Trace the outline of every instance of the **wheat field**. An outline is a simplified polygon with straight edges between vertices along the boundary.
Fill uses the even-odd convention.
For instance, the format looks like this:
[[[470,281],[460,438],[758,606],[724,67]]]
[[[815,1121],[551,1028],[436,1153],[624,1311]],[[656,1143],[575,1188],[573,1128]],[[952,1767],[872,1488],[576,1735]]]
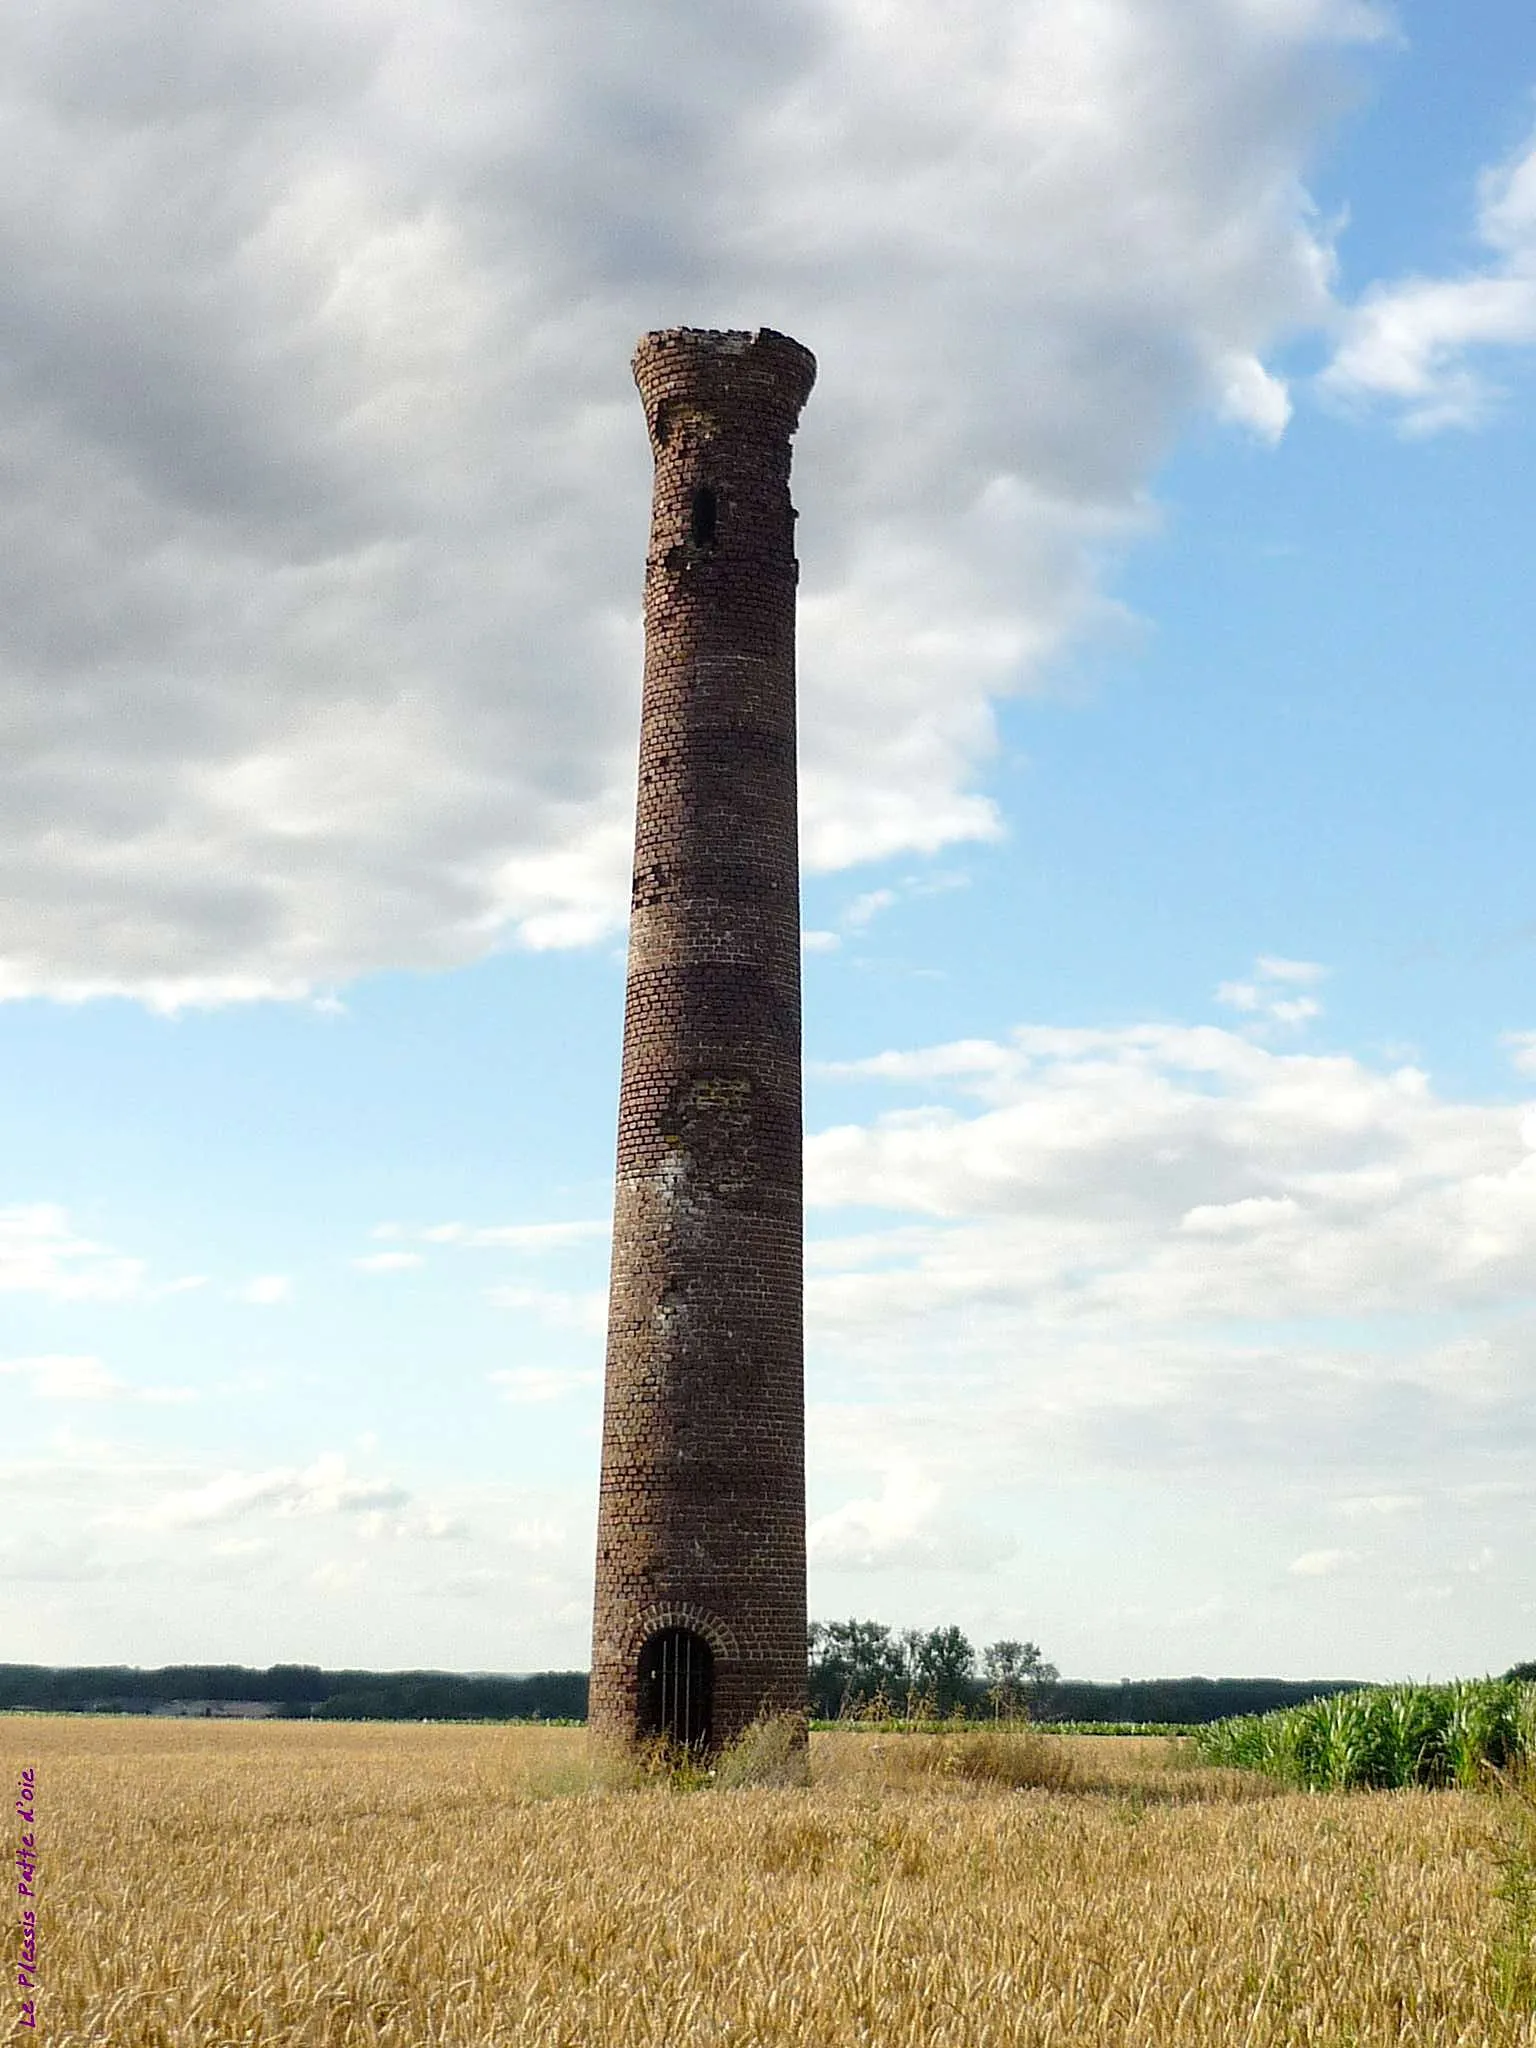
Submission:
[[[976,1783],[888,1737],[817,1736],[809,1788],[591,1789],[580,1730],[388,1724],[222,1723],[0,1716],[6,1785],[25,1764],[37,1770],[39,1996],[37,2041],[56,2048],[766,2048],[1198,2048],[1536,2045],[1529,1986],[1509,1945],[1527,1940],[1507,1801],[1461,1791],[1301,1794],[1235,1774],[1193,1769],[1170,1743],[1061,1739],[1044,1788]]]

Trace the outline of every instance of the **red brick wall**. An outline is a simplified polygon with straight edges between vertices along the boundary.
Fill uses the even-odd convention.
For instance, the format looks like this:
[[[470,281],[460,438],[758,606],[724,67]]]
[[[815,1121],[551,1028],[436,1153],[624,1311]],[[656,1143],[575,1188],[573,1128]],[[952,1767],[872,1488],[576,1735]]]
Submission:
[[[760,1711],[804,1711],[806,1696],[799,926],[795,754],[795,517],[789,498],[790,440],[816,370],[810,353],[783,335],[682,330],[646,335],[633,364],[657,463],[645,592],[646,653],[619,1136],[599,1522],[590,1721],[598,1734],[627,1741],[636,1732],[638,1651],[655,1628],[686,1625],[707,1636],[715,1652],[714,1740],[727,1742]]]

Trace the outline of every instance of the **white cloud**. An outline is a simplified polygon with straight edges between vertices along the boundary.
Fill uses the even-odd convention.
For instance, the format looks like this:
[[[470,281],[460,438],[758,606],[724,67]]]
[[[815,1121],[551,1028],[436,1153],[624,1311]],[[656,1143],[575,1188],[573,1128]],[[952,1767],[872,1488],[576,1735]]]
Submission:
[[[1358,1560],[1356,1552],[1340,1549],[1319,1549],[1302,1554],[1294,1559],[1287,1569],[1292,1575],[1305,1578],[1334,1576]]]
[[[850,902],[843,914],[843,923],[849,930],[859,930],[866,926],[882,912],[898,902],[898,893],[893,889],[886,887],[862,893]]]
[[[108,1577],[112,1568],[88,1539],[73,1536],[62,1538],[31,1535],[0,1538],[0,1582],[85,1582]]]
[[[1424,1496],[1415,1494],[1374,1494],[1350,1498],[1339,1503],[1340,1512],[1351,1517],[1395,1517],[1419,1513],[1425,1505]]]
[[[303,1468],[281,1467],[259,1472],[227,1471],[198,1486],[173,1491],[142,1510],[121,1512],[107,1519],[163,1529],[201,1527],[234,1520],[259,1512],[287,1516],[331,1515],[401,1507],[410,1499],[407,1490],[390,1481],[352,1479],[343,1456],[327,1453]]]
[[[420,1234],[426,1241],[458,1243],[473,1248],[502,1248],[533,1255],[562,1250],[606,1238],[611,1232],[611,1220],[601,1218],[549,1223],[473,1227],[455,1223],[429,1227]]]
[[[942,1499],[942,1490],[913,1460],[897,1458],[887,1466],[879,1495],[855,1499],[812,1523],[807,1533],[808,1555],[818,1565],[870,1566],[901,1565],[926,1560],[933,1548],[932,1522]]]
[[[107,1372],[99,1359],[92,1356],[49,1355],[0,1362],[0,1374],[25,1377],[36,1398],[55,1400],[101,1400],[111,1398],[122,1391],[122,1383]]]
[[[970,1495],[975,1468],[966,1458],[956,1458],[941,1432],[931,1437],[907,1427],[885,1403],[861,1402],[844,1406],[813,1400],[808,1414],[813,1496],[845,1495],[862,1481],[862,1488],[812,1520],[807,1531],[809,1562],[818,1579],[849,1573],[900,1571],[909,1585],[913,1575],[984,1573],[1017,1550],[1017,1536],[1006,1524],[974,1514]]]
[[[1054,1315],[1238,1316],[1354,1312],[1517,1298],[1536,1286],[1536,1165],[1522,1135],[1522,1106],[1439,1101],[1418,1069],[1375,1070],[1346,1055],[1279,1052],[1217,1027],[1146,1025],[1113,1030],[1019,1029],[971,1087],[995,1105],[973,1117],[937,1104],[819,1133],[807,1144],[808,1197],[823,1206],[857,1203],[963,1220],[964,1228],[932,1232],[924,1268],[935,1288],[946,1271],[962,1286],[967,1249],[993,1237],[1018,1241],[1013,1284]],[[945,1048],[907,1063],[909,1071],[944,1067]],[[866,1063],[882,1079],[901,1071],[899,1057]],[[982,1064],[968,1047],[955,1068],[973,1074]]]
[[[1265,980],[1312,986],[1324,978],[1327,970],[1318,963],[1288,959],[1270,955],[1260,955],[1255,964],[1258,972]]]
[[[45,1453],[0,1468],[8,1497],[29,1504],[24,1524],[0,1537],[0,1617],[11,1634],[30,1622],[33,1652],[46,1663],[158,1663],[218,1656],[233,1636],[247,1664],[297,1660],[334,1665],[532,1670],[576,1667],[590,1638],[590,1486],[454,1482],[411,1497],[399,1477],[330,1456],[272,1469],[216,1467],[142,1458],[123,1446],[87,1443],[61,1430]],[[482,1618],[446,1613],[441,1597],[453,1573],[494,1570],[501,1597]],[[110,1596],[39,1603],[32,1582],[106,1583]],[[326,1582],[349,1575],[353,1598],[331,1601]],[[309,1574],[334,1565],[317,1587]]]
[[[460,1517],[432,1512],[407,1519],[402,1525],[402,1532],[418,1540],[431,1542],[450,1541],[456,1542],[465,1540],[469,1534],[468,1524]]]
[[[822,1062],[813,1069],[818,1073],[838,1077],[861,1076],[895,1081],[916,1081],[989,1076],[1011,1071],[1017,1063],[1013,1053],[991,1041],[967,1040],[915,1052],[886,1052],[851,1062]]]
[[[1277,1022],[1299,1025],[1310,1021],[1321,1014],[1322,1006],[1316,999],[1305,997],[1287,999],[1273,999],[1269,1005],[1269,1013]]]
[[[608,1299],[605,1290],[560,1290],[513,1286],[497,1286],[485,1290],[485,1298],[492,1306],[532,1314],[549,1327],[588,1334],[599,1333],[606,1327]]]
[[[70,1225],[66,1211],[53,1203],[34,1203],[0,1207],[0,1292],[35,1292],[59,1301],[139,1299],[145,1293],[145,1263],[78,1235]]]
[[[1253,354],[1236,354],[1218,366],[1220,416],[1234,423],[1247,427],[1261,439],[1273,445],[1279,443],[1291,419],[1293,408],[1286,383],[1269,372]]]
[[[1240,1012],[1294,1027],[1306,1024],[1322,1014],[1322,1003],[1314,996],[1282,992],[1315,984],[1325,977],[1326,970],[1316,963],[1290,960],[1273,956],[1260,956],[1255,963],[1253,980],[1222,982],[1214,992],[1217,1002]]]
[[[1484,268],[1451,278],[1412,277],[1371,289],[1349,315],[1335,355],[1322,380],[1324,388],[1349,401],[1381,401],[1398,407],[1406,430],[1419,433],[1478,424],[1486,415],[1497,391],[1474,364],[1479,352],[1536,345],[1536,144],[1534,140],[1507,162],[1482,174],[1475,232],[1488,255]]]
[[[371,1273],[390,1273],[414,1270],[424,1266],[423,1255],[405,1251],[396,1251],[368,1255],[354,1259],[352,1263],[356,1270]]]
[[[291,1277],[278,1274],[256,1276],[232,1291],[232,1299],[254,1306],[274,1306],[288,1304],[294,1295]]]
[[[566,1251],[594,1241],[606,1239],[611,1231],[611,1219],[596,1218],[554,1222],[499,1225],[473,1225],[457,1220],[421,1227],[413,1227],[395,1223],[375,1227],[373,1237],[407,1238],[433,1245],[454,1245],[473,1249],[496,1248],[534,1257]]]
[[[502,1399],[513,1405],[536,1405],[562,1400],[577,1392],[600,1383],[601,1375],[594,1371],[575,1371],[556,1367],[529,1366],[493,1371],[487,1375],[488,1381],[500,1389]]]
[[[127,1399],[154,1405],[177,1404],[197,1398],[193,1389],[169,1387],[134,1388],[107,1371],[98,1357],[86,1355],[49,1354],[0,1362],[0,1375],[24,1377],[34,1398],[57,1401],[101,1401]]]
[[[1226,1006],[1245,1013],[1253,1013],[1261,1008],[1261,998],[1257,986],[1253,983],[1230,981],[1219,984],[1215,992],[1216,1000]]]
[[[366,1574],[366,1564],[357,1559],[333,1560],[323,1562],[308,1574],[308,1583],[323,1593],[349,1593],[357,1589]]]
[[[984,788],[999,695],[1038,685],[1062,640],[1110,616],[1099,590],[1105,554],[1147,525],[1146,484],[1184,422],[1206,407],[1273,439],[1289,403],[1263,356],[1280,337],[1328,318],[1329,248],[1302,185],[1307,160],[1339,99],[1341,53],[1380,34],[1381,16],[1349,0],[1097,0],[1093,6],[842,0],[656,0],[634,34],[594,0],[543,11],[476,0],[359,0],[338,11],[260,0],[237,9],[134,4],[33,11],[10,45],[0,216],[7,364],[0,428],[9,463],[0,564],[0,687],[9,737],[0,766],[0,995],[129,993],[158,1006],[318,994],[371,967],[455,965],[500,944],[580,945],[620,923],[625,899],[648,459],[625,363],[637,332],[673,320],[786,327],[816,348],[823,368],[800,441],[805,858],[816,869],[998,833]],[[1514,219],[1516,182],[1488,207],[1489,232]]]

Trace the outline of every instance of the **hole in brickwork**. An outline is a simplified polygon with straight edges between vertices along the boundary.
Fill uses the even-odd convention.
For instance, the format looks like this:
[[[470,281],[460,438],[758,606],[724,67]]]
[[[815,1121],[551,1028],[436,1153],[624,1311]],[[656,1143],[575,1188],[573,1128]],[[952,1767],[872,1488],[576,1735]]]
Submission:
[[[662,1139],[668,1150],[686,1154],[697,1185],[728,1201],[748,1195],[758,1179],[757,1090],[751,1078],[737,1075],[706,1074],[693,1076],[676,1085],[660,1117]]]
[[[695,547],[704,548],[712,547],[716,544],[718,523],[718,504],[716,492],[708,486],[697,489],[693,494],[690,516],[690,541]]]
[[[660,1738],[679,1747],[701,1750],[709,1748],[713,1705],[713,1654],[707,1640],[692,1630],[670,1627],[651,1636],[640,1650],[638,1698],[639,1710],[638,1731],[642,1740]]]

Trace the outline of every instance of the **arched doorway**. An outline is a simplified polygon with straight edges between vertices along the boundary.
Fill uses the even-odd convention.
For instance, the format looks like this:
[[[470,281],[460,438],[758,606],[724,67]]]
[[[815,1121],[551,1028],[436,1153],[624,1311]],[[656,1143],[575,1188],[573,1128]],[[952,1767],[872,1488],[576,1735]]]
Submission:
[[[713,1685],[713,1652],[704,1637],[684,1628],[666,1628],[652,1635],[642,1647],[639,1660],[638,1719],[641,1739],[660,1738],[679,1747],[706,1750],[710,1747]]]

